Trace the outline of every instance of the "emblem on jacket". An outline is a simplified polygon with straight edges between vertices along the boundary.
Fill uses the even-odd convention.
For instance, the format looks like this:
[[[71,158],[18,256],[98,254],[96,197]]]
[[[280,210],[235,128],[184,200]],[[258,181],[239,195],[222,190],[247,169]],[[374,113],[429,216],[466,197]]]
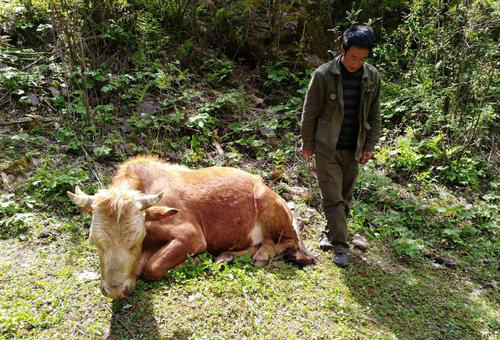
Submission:
[[[337,94],[335,92],[331,92],[330,94],[329,92],[329,99],[333,101],[337,100]]]

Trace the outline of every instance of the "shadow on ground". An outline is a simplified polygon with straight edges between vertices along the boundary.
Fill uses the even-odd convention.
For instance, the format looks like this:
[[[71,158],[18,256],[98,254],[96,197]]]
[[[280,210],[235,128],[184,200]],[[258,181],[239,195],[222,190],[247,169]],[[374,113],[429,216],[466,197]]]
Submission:
[[[123,299],[113,301],[111,305],[112,314],[109,331],[107,339],[111,340],[134,339],[161,339],[158,322],[155,317],[152,300],[153,295],[152,286],[157,286],[160,284],[145,284],[138,280],[138,286],[134,291],[133,296]]]
[[[354,251],[351,261],[351,266],[346,270],[342,271],[344,280],[352,295],[360,305],[369,308],[374,323],[385,326],[400,339],[487,339],[499,334],[499,319],[489,311],[499,311],[499,303],[494,307],[494,301],[484,300],[482,295],[483,304],[476,296],[477,291],[467,285],[465,281],[459,278],[455,272],[444,268],[434,269],[422,265],[400,266],[386,266],[375,260],[370,261],[366,255]]]
[[[114,340],[124,339],[128,340],[137,339],[176,339],[180,340],[198,338],[198,331],[177,322],[164,320],[167,318],[172,319],[171,315],[166,313],[165,308],[159,306],[159,300],[167,297],[166,293],[170,290],[175,280],[177,284],[183,286],[193,278],[203,278],[209,274],[204,270],[194,271],[196,265],[189,261],[172,270],[165,279],[158,281],[147,281],[139,279],[132,296],[119,300],[113,301],[110,306],[112,313],[107,339]],[[263,268],[265,272],[273,273],[280,279],[290,279],[294,278],[293,274],[302,268],[282,261],[278,255],[273,261]],[[222,274],[229,271],[246,269],[247,276],[251,276],[262,268],[252,265],[248,259],[242,259],[222,266]],[[176,275],[177,271],[187,277]],[[174,302],[166,302],[166,307]]]

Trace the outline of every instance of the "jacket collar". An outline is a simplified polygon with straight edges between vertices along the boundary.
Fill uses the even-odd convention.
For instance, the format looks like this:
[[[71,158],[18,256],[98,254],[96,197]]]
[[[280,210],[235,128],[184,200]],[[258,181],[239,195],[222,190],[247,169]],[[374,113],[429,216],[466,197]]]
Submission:
[[[342,56],[341,54],[334,58],[334,59],[331,64],[330,68],[329,68],[331,72],[339,76],[342,72],[341,67],[342,60],[341,62]],[[363,83],[367,83],[369,78],[370,78],[370,71],[367,63],[363,63],[363,70],[362,81]]]

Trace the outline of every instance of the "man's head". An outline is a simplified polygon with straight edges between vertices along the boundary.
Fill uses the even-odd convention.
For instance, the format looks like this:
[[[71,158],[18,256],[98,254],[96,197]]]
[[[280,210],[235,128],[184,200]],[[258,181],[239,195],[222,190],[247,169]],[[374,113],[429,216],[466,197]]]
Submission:
[[[342,61],[344,65],[349,72],[355,72],[363,65],[373,47],[374,39],[374,34],[373,30],[370,26],[360,25],[353,25],[343,33],[343,42],[341,52],[343,56]]]

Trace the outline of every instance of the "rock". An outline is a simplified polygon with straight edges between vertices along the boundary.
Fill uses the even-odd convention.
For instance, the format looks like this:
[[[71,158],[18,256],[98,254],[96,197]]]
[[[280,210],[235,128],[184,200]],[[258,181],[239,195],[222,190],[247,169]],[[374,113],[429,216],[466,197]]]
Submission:
[[[0,187],[10,192],[13,191],[13,187],[11,184],[11,180],[8,175],[3,172],[0,172],[0,184],[2,184]]]
[[[123,306],[121,310],[124,311],[125,311],[133,307],[131,304],[127,304]]]
[[[287,201],[287,206],[292,210],[293,210],[297,207],[296,206],[295,202],[291,201],[289,201],[288,203]]]
[[[35,106],[38,105],[39,105],[39,101],[36,95],[31,92],[28,92],[26,97],[30,100],[31,104]]]
[[[152,102],[146,101],[142,103],[137,107],[138,112],[146,114],[151,114],[156,112],[157,110],[157,106],[155,106]]]
[[[277,138],[277,135],[273,128],[266,127],[262,126],[264,127],[260,127],[259,130],[262,135],[268,138]]]
[[[266,108],[265,111],[270,117],[272,117],[276,114],[275,110],[269,107],[270,108]]]
[[[53,87],[49,87],[49,89],[53,97],[56,97],[60,95],[60,91],[57,89]]]
[[[305,217],[308,219],[315,215],[317,213],[316,209],[312,208],[307,208],[305,213]]]
[[[82,272],[78,274],[77,279],[77,280],[82,281],[91,281],[96,280],[100,278],[100,276],[98,273],[85,270],[85,271]]]
[[[472,300],[474,300],[478,298],[479,298],[482,293],[482,290],[478,288],[477,288],[473,290],[469,295]]]
[[[424,253],[424,256],[432,260],[437,264],[443,265],[449,268],[454,268],[456,267],[456,263],[455,262],[448,259],[440,256],[431,251],[429,252]]]
[[[357,234],[353,237],[352,242],[352,244],[357,248],[363,251],[366,251],[368,247],[368,245],[367,241],[365,237],[360,235],[361,234]]]
[[[290,186],[290,191],[292,194],[302,196],[302,197],[308,194],[309,192],[309,190],[305,188],[297,186],[292,186],[291,188]]]
[[[489,285],[491,288],[495,289],[499,289],[499,285],[497,281],[496,280],[492,280]]]
[[[314,54],[309,54],[304,57],[304,64],[309,67],[317,67],[324,63],[324,61],[316,55]]]
[[[441,258],[439,263],[445,265],[445,266],[450,268],[454,268],[456,267],[456,263],[450,260],[443,258]]]
[[[11,162],[7,165],[1,165],[0,170],[4,172],[9,175],[19,175],[24,173],[32,169],[33,169],[33,165],[28,157],[25,156],[17,160],[15,160]]]
[[[263,105],[264,101],[264,99],[258,97],[253,94],[251,96],[251,102],[257,106]]]

